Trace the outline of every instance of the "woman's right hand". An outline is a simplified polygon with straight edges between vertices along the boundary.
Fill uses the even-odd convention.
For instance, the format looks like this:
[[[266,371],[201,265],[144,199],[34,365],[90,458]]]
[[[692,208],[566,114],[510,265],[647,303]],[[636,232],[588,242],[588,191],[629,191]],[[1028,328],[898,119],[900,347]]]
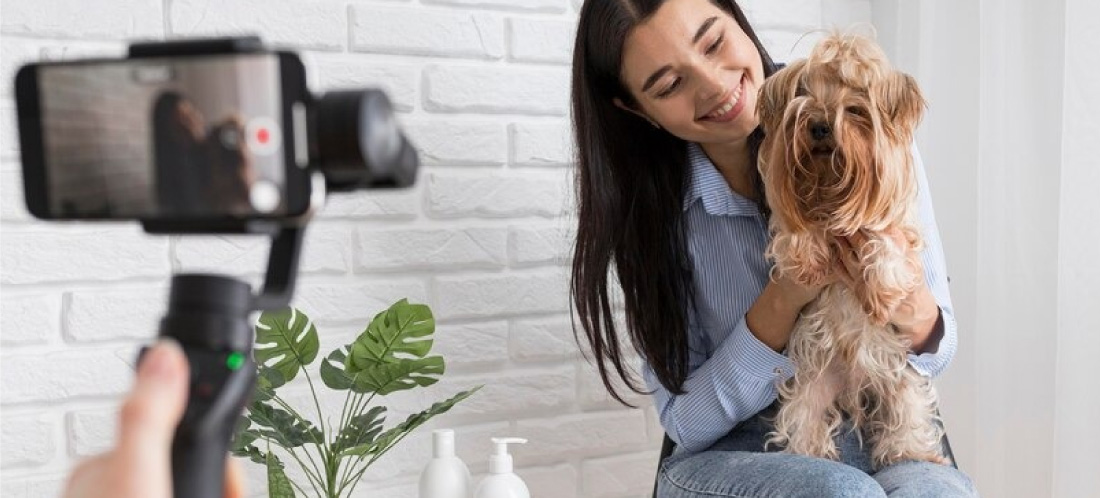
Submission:
[[[746,315],[746,324],[753,335],[764,344],[779,353],[784,350],[797,319],[803,307],[815,299],[827,283],[809,286],[799,283],[792,279],[780,275],[770,281]]]

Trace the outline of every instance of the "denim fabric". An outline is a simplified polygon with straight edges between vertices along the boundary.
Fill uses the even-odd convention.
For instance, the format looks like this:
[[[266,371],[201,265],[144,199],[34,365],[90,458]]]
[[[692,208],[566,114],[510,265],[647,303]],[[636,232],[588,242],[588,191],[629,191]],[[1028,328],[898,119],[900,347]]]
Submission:
[[[861,446],[860,438],[846,425],[836,439],[842,457],[837,461],[782,453],[775,447],[764,448],[765,435],[773,428],[768,418],[774,416],[776,408],[774,404],[741,424],[703,452],[692,453],[679,448],[660,465],[657,498],[735,497],[740,498],[798,498],[881,497],[902,498],[927,497],[931,498],[978,497],[977,492],[968,476],[953,467],[925,462],[901,462],[877,471],[873,471],[868,452]]]

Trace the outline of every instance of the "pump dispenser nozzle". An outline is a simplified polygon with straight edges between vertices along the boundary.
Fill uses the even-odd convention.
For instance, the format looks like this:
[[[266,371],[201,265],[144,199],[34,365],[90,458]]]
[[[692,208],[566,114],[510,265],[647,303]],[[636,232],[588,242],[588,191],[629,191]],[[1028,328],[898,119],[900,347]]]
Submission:
[[[525,444],[528,440],[521,438],[490,438],[495,447],[494,453],[490,458],[490,473],[496,474],[511,473],[513,469],[513,460],[508,451],[508,444]]]

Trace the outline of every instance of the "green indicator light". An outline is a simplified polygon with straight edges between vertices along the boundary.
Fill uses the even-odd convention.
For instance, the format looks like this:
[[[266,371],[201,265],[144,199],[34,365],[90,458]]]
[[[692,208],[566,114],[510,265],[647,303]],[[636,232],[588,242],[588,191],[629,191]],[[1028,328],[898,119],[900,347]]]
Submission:
[[[245,358],[243,354],[238,352],[234,352],[229,354],[226,360],[226,366],[231,370],[235,371],[241,368],[245,362]]]

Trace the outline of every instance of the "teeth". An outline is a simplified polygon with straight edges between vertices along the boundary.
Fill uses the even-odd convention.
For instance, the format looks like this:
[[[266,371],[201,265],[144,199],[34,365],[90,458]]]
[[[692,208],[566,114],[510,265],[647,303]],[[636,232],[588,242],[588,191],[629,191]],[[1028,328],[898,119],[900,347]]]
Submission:
[[[708,118],[717,118],[729,112],[736,104],[739,100],[741,96],[743,86],[739,85],[729,100],[715,111],[707,115]]]

